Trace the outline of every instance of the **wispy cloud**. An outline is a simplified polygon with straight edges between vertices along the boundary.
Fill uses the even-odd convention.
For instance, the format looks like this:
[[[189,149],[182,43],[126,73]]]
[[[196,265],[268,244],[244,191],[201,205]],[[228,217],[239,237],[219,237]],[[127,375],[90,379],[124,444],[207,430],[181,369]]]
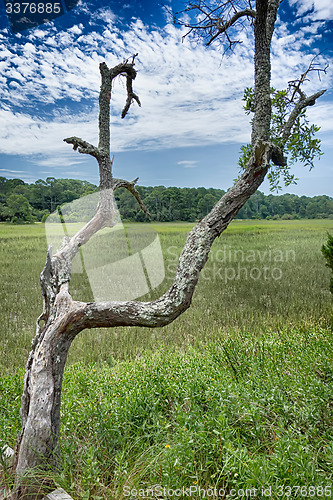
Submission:
[[[34,182],[36,179],[35,174],[32,172],[8,169],[0,169],[0,172],[4,175],[2,176],[13,178],[19,178],[23,180],[28,183]]]
[[[183,166],[185,168],[195,168],[199,162],[194,160],[184,160],[177,162],[177,164]]]
[[[331,0],[289,0],[289,3],[296,6],[298,16],[301,16],[307,13],[311,13],[311,20],[333,20],[333,5]]]
[[[25,173],[25,171],[14,170],[8,169],[0,169],[1,172],[10,173]]]
[[[151,150],[222,143],[243,143],[249,141],[250,131],[249,120],[242,110],[242,97],[244,87],[253,85],[253,49],[251,37],[244,33],[243,42],[230,57],[222,60],[218,47],[209,49],[199,44],[194,45],[188,40],[182,43],[182,30],[169,24],[162,30],[148,30],[140,20],[135,21],[129,31],[121,32],[114,23],[113,12],[103,9],[93,15],[91,27],[79,23],[66,31],[59,32],[53,27],[32,30],[15,43],[0,34],[0,147],[2,153],[29,155],[36,165],[47,167],[66,167],[86,163],[86,157],[73,152],[63,141],[64,137],[77,135],[92,143],[97,143],[97,103],[100,84],[98,66],[104,59],[108,65],[113,65],[134,53],[139,53],[136,66],[138,71],[135,88],[142,101],[142,108],[133,107],[125,121],[119,118],[125,95],[124,81],[120,79],[114,84],[112,100],[112,148],[114,152],[134,149]],[[299,53],[316,36],[313,32],[310,38],[305,28],[291,34],[281,23],[277,28],[273,43],[273,85],[279,88],[285,87],[288,81],[304,71],[307,56]],[[194,167],[196,163],[185,160],[181,165],[186,168]],[[322,124],[319,110],[317,123]],[[330,119],[329,130],[333,130],[333,125]]]

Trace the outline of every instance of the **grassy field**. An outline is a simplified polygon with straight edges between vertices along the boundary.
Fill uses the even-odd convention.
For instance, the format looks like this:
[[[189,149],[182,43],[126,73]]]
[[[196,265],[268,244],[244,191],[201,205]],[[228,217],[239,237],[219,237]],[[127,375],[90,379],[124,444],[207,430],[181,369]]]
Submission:
[[[64,487],[74,498],[109,499],[135,498],[140,493],[129,495],[129,490],[156,486],[158,492],[164,487],[161,498],[177,497],[171,490],[189,487],[192,498],[203,498],[198,489],[219,488],[221,498],[331,498],[333,459],[333,420],[332,297],[329,291],[329,272],[320,251],[328,230],[333,233],[333,220],[303,220],[299,221],[235,221],[213,246],[210,258],[201,277],[190,309],[172,324],[162,329],[122,328],[84,332],[73,342],[64,382],[62,438],[62,472],[54,478],[55,484]],[[13,446],[19,427],[19,401],[24,367],[36,321],[42,306],[38,277],[45,261],[46,241],[43,225],[15,226],[0,224],[1,297],[0,364],[0,442]],[[153,225],[159,234],[165,258],[166,278],[152,296],[157,296],[171,284],[178,257],[191,224],[166,224]],[[86,277],[74,274],[71,288],[75,298],[88,300],[92,298]]]
[[[153,350],[162,346],[182,346],[199,341],[215,340],[223,337],[225,333],[250,331],[259,336],[268,330],[277,331],[282,328],[318,324],[326,325],[330,320],[332,304],[329,288],[329,271],[321,254],[321,245],[325,242],[327,230],[333,232],[333,220],[302,220],[298,221],[234,221],[220,239],[214,243],[209,260],[203,272],[194,296],[192,307],[176,321],[164,329],[119,328],[112,330],[95,330],[81,334],[75,341],[70,352],[70,363],[82,360],[86,362],[132,359],[149,349]],[[25,364],[35,327],[35,322],[42,309],[42,301],[39,283],[39,275],[44,265],[47,247],[43,224],[13,226],[0,224],[0,263],[1,267],[0,304],[1,331],[0,336],[0,373],[11,373]],[[165,291],[172,282],[178,256],[192,225],[167,223],[152,226],[159,234],[165,257],[166,280],[154,293],[154,297]],[[92,300],[90,289],[83,275],[73,274],[72,289],[74,299]]]

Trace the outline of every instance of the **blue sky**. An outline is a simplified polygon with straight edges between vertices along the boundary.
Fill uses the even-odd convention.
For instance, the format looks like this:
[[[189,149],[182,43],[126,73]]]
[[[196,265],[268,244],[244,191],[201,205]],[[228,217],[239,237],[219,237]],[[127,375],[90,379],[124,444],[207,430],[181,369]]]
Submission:
[[[115,156],[114,175],[130,180],[139,176],[141,185],[153,185],[228,188],[238,173],[237,163],[240,146],[250,139],[249,119],[242,109],[243,88],[253,85],[253,43],[251,29],[241,32],[242,42],[229,57],[222,57],[221,47],[217,44],[207,48],[202,44],[186,39],[182,43],[183,28],[173,25],[165,7],[181,10],[183,4],[179,0],[122,2],[118,0],[81,1],[71,12],[46,24],[14,34],[11,30],[5,12],[4,4],[0,2],[0,176],[11,178],[18,177],[28,182],[47,177],[84,179],[98,184],[97,163],[91,158],[73,151],[62,139],[74,135],[97,144],[98,93],[100,84],[98,65],[104,59],[110,67],[137,52],[136,67],[139,72],[134,86],[142,102],[142,109],[134,105],[125,120],[119,119],[124,100],[124,82],[120,79],[114,86],[112,100],[112,149]],[[327,92],[309,111],[310,118],[321,127],[320,136],[324,154],[312,172],[301,166],[295,166],[294,172],[300,179],[297,186],[290,186],[282,191],[308,195],[327,194],[333,197],[333,151],[332,34],[333,4],[331,0],[282,0],[272,47],[272,85],[282,89],[305,70],[314,54],[322,53],[318,59],[331,64],[320,82],[314,73],[304,89],[309,93],[327,87]],[[266,182],[261,189],[268,194],[269,188]]]

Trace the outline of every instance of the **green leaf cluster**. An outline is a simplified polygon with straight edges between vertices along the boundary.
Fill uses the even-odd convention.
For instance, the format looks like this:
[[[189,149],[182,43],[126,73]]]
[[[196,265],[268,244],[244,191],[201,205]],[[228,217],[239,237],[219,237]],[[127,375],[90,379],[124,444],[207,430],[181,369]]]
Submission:
[[[294,175],[291,171],[291,167],[297,161],[302,163],[311,170],[314,166],[315,160],[323,154],[321,150],[321,140],[315,137],[320,129],[319,126],[310,123],[306,115],[306,109],[302,110],[296,120],[289,136],[285,141],[282,137],[284,129],[293,107],[289,94],[291,90],[277,90],[271,87],[271,98],[272,112],[270,138],[273,143],[280,147],[287,159],[287,166],[276,166],[271,163],[269,172],[267,176],[272,190],[281,190],[281,178],[285,186],[296,183],[298,179]],[[249,87],[245,89],[243,99],[245,112],[249,115],[255,112],[254,89]],[[241,169],[245,169],[251,156],[252,150],[251,144],[246,144],[241,147],[240,156],[238,163]]]

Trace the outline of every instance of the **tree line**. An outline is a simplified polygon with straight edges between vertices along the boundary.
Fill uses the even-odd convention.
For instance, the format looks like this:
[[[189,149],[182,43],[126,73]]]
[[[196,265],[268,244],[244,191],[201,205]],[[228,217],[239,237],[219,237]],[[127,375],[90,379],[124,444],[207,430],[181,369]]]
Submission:
[[[20,179],[8,179],[0,176],[0,221],[22,222],[45,221],[48,215],[56,210],[59,206],[98,191],[98,187],[87,181],[68,179],[56,179],[52,177],[29,184]],[[150,213],[152,221],[168,222],[177,221],[195,222],[206,216],[225,192],[220,189],[208,188],[183,188],[158,186],[152,187],[136,186],[143,201]],[[246,203],[241,209],[236,217],[240,219],[281,219],[318,218],[333,218],[333,198],[325,195],[310,197],[291,194],[277,195],[265,195],[258,190]],[[114,194],[123,220],[142,222],[146,220],[146,215],[139,209],[135,200],[126,189],[120,189]],[[76,220],[77,214],[73,213],[71,219]]]

